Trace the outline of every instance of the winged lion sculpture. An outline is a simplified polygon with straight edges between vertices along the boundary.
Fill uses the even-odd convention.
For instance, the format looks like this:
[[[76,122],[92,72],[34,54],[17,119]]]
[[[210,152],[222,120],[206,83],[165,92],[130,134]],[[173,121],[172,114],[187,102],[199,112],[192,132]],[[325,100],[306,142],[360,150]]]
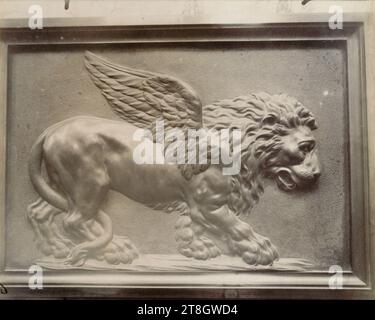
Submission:
[[[256,233],[242,217],[248,215],[261,196],[265,179],[274,180],[282,190],[287,191],[312,185],[318,179],[320,172],[315,139],[312,132],[316,127],[315,118],[305,106],[294,98],[284,94],[271,95],[266,93],[247,94],[233,99],[223,100],[204,106],[195,92],[189,85],[171,76],[135,69],[114,64],[89,52],[85,53],[85,63],[90,76],[113,110],[122,120],[113,120],[90,117],[77,117],[68,119],[51,126],[43,132],[32,147],[29,164],[30,179],[40,198],[28,207],[28,215],[36,234],[39,247],[43,253],[61,259],[72,265],[83,265],[88,258],[103,259],[109,264],[130,263],[139,255],[132,242],[126,236],[114,236],[111,219],[102,207],[109,191],[114,190],[153,209],[177,212],[180,216],[176,225],[176,238],[178,250],[184,256],[205,260],[217,257],[222,252],[210,235],[216,234],[226,243],[230,254],[239,256],[249,265],[271,265],[278,257],[278,251],[269,239]],[[164,121],[167,130],[177,128],[186,133],[190,130],[227,128],[231,130],[241,130],[241,166],[239,172],[233,175],[223,175],[221,163],[191,164],[136,164],[131,154],[138,145],[132,137],[139,128],[152,129],[158,119]]]

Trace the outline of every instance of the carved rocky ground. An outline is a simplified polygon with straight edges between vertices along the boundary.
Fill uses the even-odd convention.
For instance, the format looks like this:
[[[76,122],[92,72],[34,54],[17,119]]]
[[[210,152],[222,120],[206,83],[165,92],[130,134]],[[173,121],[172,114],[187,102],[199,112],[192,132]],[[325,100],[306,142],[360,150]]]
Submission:
[[[266,266],[258,265],[250,265],[244,262],[241,258],[237,257],[223,255],[214,259],[208,260],[202,260],[190,259],[180,255],[149,254],[145,254],[134,260],[132,264],[119,264],[117,265],[109,264],[104,261],[99,261],[95,259],[88,259],[84,266],[79,267],[77,266],[67,265],[62,261],[47,258],[36,261],[39,265],[46,269],[57,270],[109,270],[134,271],[145,272],[170,272],[219,271],[303,271],[314,270],[314,264],[307,260],[295,258],[283,258],[276,261],[271,265]]]

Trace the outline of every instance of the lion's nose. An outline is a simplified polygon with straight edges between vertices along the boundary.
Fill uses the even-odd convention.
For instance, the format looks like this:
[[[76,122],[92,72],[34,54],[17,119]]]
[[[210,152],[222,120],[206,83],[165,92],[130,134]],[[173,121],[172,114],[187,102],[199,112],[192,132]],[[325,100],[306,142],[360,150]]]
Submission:
[[[313,173],[313,177],[314,181],[317,181],[321,175],[321,172],[319,171],[317,171]]]

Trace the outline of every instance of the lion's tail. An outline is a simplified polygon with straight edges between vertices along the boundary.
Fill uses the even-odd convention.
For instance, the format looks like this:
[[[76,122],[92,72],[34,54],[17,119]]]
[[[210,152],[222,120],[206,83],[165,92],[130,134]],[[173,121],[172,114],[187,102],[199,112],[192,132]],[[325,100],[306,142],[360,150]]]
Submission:
[[[44,131],[39,137],[31,149],[31,153],[29,163],[29,174],[32,184],[36,191],[46,202],[55,207],[63,211],[68,211],[68,204],[67,200],[50,186],[44,178],[42,174],[43,150],[43,145],[47,134],[57,127],[57,125],[62,125],[59,123]]]

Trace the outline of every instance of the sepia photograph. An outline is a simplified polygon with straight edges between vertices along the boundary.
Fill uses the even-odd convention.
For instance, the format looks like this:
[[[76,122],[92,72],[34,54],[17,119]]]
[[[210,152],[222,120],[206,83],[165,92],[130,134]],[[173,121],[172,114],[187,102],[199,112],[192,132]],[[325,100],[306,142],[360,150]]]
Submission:
[[[183,299],[374,299],[374,130],[372,124],[375,119],[374,64],[374,1],[310,1],[288,0],[268,1],[158,0],[126,1],[4,1],[0,2],[0,159],[0,299],[60,298]],[[172,309],[148,309],[146,304],[136,311],[138,315],[161,315],[172,318]],[[202,309],[195,306],[180,313],[196,316]],[[237,315],[232,304],[227,314]],[[216,312],[226,312],[224,304]]]

